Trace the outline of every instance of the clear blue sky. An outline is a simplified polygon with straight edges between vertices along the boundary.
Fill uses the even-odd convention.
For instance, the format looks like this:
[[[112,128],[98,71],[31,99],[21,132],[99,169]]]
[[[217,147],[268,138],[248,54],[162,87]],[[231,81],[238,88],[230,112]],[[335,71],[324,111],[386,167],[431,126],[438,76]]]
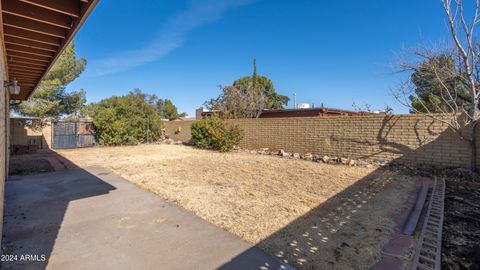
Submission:
[[[89,103],[114,95],[123,95],[135,88],[172,100],[181,110],[193,115],[196,108],[202,105],[205,100],[218,96],[219,92],[217,85],[225,85],[252,72],[252,59],[256,57],[259,73],[272,79],[278,92],[291,97],[293,92],[297,93],[297,101],[338,108],[351,109],[353,100],[358,104],[370,103],[374,108],[382,108],[387,104],[394,108],[396,113],[404,113],[408,110],[396,102],[388,90],[398,85],[399,75],[392,75],[392,67],[396,53],[420,43],[444,41],[448,38],[440,0],[328,1],[304,0],[291,1],[271,0],[146,0],[138,1],[115,0],[102,0],[76,36],[77,54],[87,59],[87,69],[79,78],[68,86],[69,90],[85,89]]]

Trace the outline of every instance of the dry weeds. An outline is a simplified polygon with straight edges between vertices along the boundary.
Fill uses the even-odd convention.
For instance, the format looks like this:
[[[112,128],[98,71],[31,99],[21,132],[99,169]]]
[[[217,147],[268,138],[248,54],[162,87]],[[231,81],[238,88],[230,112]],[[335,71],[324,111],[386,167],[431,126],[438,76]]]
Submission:
[[[392,215],[396,213],[414,187],[415,180],[398,172],[383,172],[370,168],[325,164],[245,153],[219,153],[175,145],[144,145],[127,147],[95,148],[58,151],[64,156],[80,166],[102,165],[134,183],[193,212],[204,219],[254,244],[296,267],[306,269],[325,268],[350,269],[369,268],[378,257],[378,252],[393,230]]]

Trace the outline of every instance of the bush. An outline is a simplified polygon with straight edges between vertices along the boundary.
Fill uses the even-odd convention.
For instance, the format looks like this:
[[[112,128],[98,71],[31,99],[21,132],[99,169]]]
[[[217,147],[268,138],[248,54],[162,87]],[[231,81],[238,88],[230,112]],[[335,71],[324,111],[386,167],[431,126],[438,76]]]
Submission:
[[[232,150],[234,146],[238,144],[242,137],[241,130],[236,126],[227,123],[223,120],[217,117],[212,117],[193,123],[191,130],[192,137],[197,147],[218,150],[224,152]]]
[[[100,144],[105,145],[134,145],[140,143],[148,142],[157,140],[161,134],[161,122],[154,106],[147,101],[144,94],[137,91],[121,97],[114,96],[100,101],[100,102],[91,104],[88,110],[88,114],[94,118],[93,122],[95,127],[97,138]]]

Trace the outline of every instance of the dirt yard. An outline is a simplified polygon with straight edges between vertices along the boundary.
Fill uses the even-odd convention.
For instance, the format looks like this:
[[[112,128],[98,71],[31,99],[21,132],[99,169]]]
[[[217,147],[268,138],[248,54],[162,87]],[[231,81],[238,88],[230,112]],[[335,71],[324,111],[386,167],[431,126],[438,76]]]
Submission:
[[[48,161],[42,158],[37,158],[37,155],[12,155],[10,159],[9,166],[9,175],[21,175],[34,174],[54,171],[53,167],[52,167]]]
[[[448,175],[446,183],[445,218],[444,222],[442,255],[442,269],[449,269],[453,270],[460,269],[480,269],[480,177],[473,178],[460,175]]]
[[[393,231],[394,223],[392,216],[396,215],[415,187],[415,179],[398,171],[327,164],[246,153],[220,153],[175,145],[140,146],[63,150],[59,153],[81,167],[99,165],[106,167],[137,185],[181,206],[210,222],[254,244],[283,261],[301,269],[367,269],[379,259],[379,251]]]

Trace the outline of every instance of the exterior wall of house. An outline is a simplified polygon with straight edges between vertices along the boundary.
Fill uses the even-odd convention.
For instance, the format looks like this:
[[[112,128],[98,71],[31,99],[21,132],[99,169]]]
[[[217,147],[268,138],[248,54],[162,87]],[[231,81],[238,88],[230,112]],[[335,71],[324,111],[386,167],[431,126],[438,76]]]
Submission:
[[[451,131],[445,123],[436,121],[425,115],[397,115],[393,116],[381,115],[366,116],[319,118],[268,118],[232,120],[237,125],[243,130],[244,135],[239,147],[250,149],[268,148],[272,150],[282,149],[288,152],[307,153],[339,157],[372,160],[380,159],[387,161],[394,160],[405,163],[434,165],[444,167],[468,167],[470,160],[470,145]],[[181,127],[180,133],[176,134],[170,133],[172,139],[186,141],[191,139],[186,123],[172,121],[167,123],[167,130],[171,131]],[[480,140],[480,129],[477,133]]]
[[[5,181],[8,175],[8,165],[9,151],[8,147],[9,143],[9,104],[9,95],[5,89],[4,84],[6,77],[5,49],[4,45],[3,36],[2,30],[0,28],[0,231],[2,231],[3,225],[4,192]],[[0,26],[2,21],[1,14],[0,15]],[[0,243],[1,241],[1,234],[0,236]]]

